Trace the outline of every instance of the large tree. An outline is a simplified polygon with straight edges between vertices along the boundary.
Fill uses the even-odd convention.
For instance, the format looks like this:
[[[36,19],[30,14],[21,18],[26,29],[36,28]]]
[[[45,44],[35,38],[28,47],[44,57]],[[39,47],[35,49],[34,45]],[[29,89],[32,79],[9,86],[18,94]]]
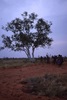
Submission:
[[[34,58],[34,52],[36,48],[41,47],[50,46],[52,42],[52,38],[49,38],[48,36],[50,32],[51,34],[51,28],[50,30],[52,23],[47,21],[46,21],[42,18],[38,18],[37,14],[33,13],[29,14],[26,12],[25,11],[22,15],[22,19],[18,18],[16,18],[10,22],[4,27],[2,28],[6,30],[6,31],[10,31],[14,33],[13,34],[9,36],[3,35],[2,34],[3,41],[2,39],[3,45],[4,46],[0,48],[1,49],[9,48],[10,49],[16,51],[24,51],[26,54],[28,58],[32,58],[30,57]],[[32,49],[32,53],[31,55],[30,48],[32,48],[31,51]]]

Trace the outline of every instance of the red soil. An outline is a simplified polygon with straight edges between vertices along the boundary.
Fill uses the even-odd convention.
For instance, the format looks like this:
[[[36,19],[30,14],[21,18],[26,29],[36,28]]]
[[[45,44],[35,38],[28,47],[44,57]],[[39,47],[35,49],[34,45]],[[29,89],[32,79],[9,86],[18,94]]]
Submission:
[[[46,74],[46,73],[53,74],[60,74],[67,73],[67,68],[66,64],[62,65],[62,67],[58,67],[57,65],[47,64],[34,64],[30,65],[26,66],[28,67],[24,67],[10,68],[0,68],[0,100],[65,100],[65,99],[54,97],[40,96],[33,95],[26,93],[22,92],[23,86],[21,83],[22,80],[28,78],[36,76],[42,76]]]

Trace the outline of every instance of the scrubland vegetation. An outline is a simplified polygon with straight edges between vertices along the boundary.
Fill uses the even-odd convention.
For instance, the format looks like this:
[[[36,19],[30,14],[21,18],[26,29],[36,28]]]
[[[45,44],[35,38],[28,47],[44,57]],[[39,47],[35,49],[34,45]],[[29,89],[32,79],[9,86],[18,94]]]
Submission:
[[[67,74],[60,75],[50,74],[46,74],[45,76],[41,77],[37,77],[26,79],[22,81],[21,80],[21,84],[25,84],[25,91],[23,88],[23,91],[31,94],[38,95],[49,96],[53,96],[51,97],[57,96],[62,98],[62,97],[66,98],[65,97],[67,98]]]
[[[29,78],[22,79],[22,82],[20,79],[20,84],[24,86],[23,88],[22,86],[22,92],[23,92],[33,95],[42,96],[57,97],[64,98],[66,100],[67,98],[67,73],[59,74],[49,74],[48,71],[45,75],[44,73],[44,76],[38,76],[37,78],[37,76]],[[4,59],[0,59],[0,68],[7,68],[5,69],[10,68],[15,68],[19,67],[17,68],[23,67],[21,68],[26,67],[24,68],[28,67],[27,68],[31,66],[32,68],[32,65],[37,66],[44,65],[44,67],[48,65],[49,67],[50,65],[49,69],[51,66],[56,67],[57,67],[59,71],[59,67],[51,62],[48,64],[47,63],[44,59],[43,62],[40,58],[36,58],[34,62],[30,61],[26,58],[9,58],[11,59],[7,58],[2,58]],[[66,67],[67,63],[67,57],[64,57],[64,61],[62,66],[60,67],[62,70]],[[53,59],[49,60],[52,61],[52,60]]]

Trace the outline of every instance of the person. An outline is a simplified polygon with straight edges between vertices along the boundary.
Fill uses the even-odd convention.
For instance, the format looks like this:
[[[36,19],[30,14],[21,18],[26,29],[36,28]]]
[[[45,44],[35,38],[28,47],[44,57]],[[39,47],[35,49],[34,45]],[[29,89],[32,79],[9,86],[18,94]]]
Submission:
[[[63,63],[63,59],[62,55],[58,55],[57,62],[57,63],[60,67]]]
[[[49,65],[50,61],[50,58],[47,54],[46,56],[46,61]]]
[[[52,56],[52,63],[55,64],[56,64],[57,56],[55,55],[56,56]]]
[[[43,61],[43,57],[41,55],[40,60],[42,63]]]

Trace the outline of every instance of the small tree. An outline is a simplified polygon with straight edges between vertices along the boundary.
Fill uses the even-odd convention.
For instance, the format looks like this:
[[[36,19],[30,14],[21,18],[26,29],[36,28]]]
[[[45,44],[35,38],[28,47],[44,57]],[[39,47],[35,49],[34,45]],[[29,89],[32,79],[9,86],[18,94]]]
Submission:
[[[22,19],[18,18],[17,18],[13,20],[9,23],[7,23],[6,27],[3,27],[3,29],[7,30],[5,31],[9,31],[13,32],[13,35],[9,36],[2,35],[3,41],[2,41],[4,45],[2,45],[4,46],[0,48],[1,51],[1,49],[10,48],[11,50],[18,51],[24,51],[29,59],[30,57],[31,59],[30,48],[32,48],[32,58],[34,58],[34,52],[36,48],[41,47],[45,47],[46,45],[50,46],[52,42],[52,38],[49,38],[48,36],[50,32],[51,34],[51,30],[50,27],[52,24],[51,22],[49,23],[43,20],[45,19],[42,18],[38,19],[36,14],[34,13],[29,14],[26,12],[25,11],[22,15]]]

